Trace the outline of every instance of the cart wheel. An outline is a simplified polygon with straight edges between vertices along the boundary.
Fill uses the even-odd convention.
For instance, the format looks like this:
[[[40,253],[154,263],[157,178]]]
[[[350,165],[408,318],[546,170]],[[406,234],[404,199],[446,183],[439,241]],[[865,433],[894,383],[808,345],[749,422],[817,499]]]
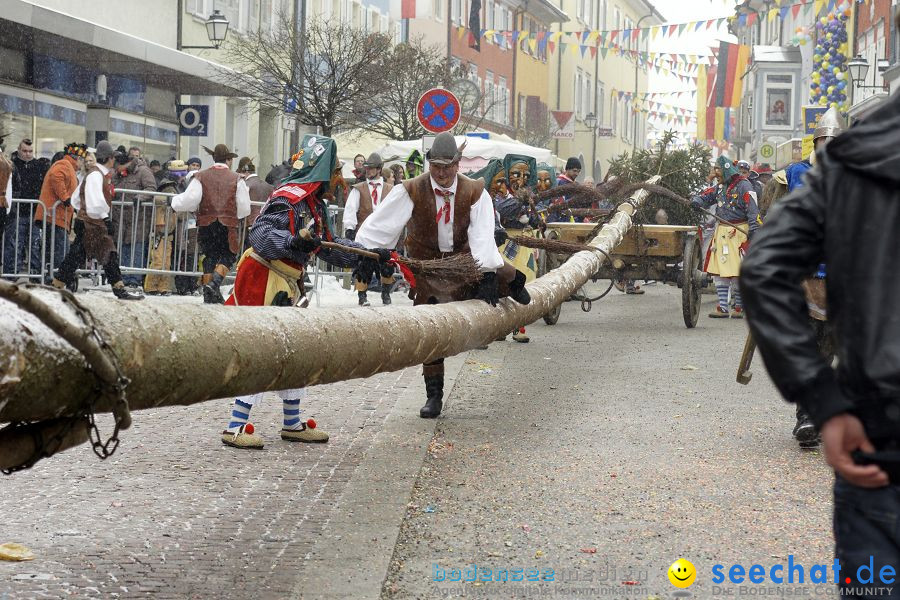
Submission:
[[[701,274],[699,270],[701,262],[699,244],[696,237],[692,235],[685,238],[683,257],[683,266],[681,274],[682,304],[684,322],[687,328],[694,328],[698,321],[700,310],[700,280]]]
[[[553,267],[549,264],[552,259],[549,257],[549,253],[545,250],[541,250],[538,261],[537,277],[541,277],[550,271]],[[555,325],[558,321],[561,311],[562,303],[543,316],[544,322],[548,325]]]

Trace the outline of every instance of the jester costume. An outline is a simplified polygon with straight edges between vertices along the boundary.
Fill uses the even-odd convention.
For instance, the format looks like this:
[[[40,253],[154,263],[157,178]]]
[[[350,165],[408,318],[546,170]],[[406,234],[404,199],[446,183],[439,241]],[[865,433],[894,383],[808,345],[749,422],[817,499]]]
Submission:
[[[289,176],[274,190],[248,234],[251,247],[244,252],[239,262],[234,288],[225,305],[232,306],[305,306],[302,270],[312,254],[338,267],[354,267],[357,261],[355,255],[320,247],[322,240],[354,245],[349,240],[335,239],[323,197],[327,192],[337,156],[336,145],[330,138],[308,135],[303,139],[302,148],[294,157],[293,169]],[[285,441],[326,442],[329,435],[317,428],[313,420],[300,420],[300,402],[305,396],[304,388],[278,391],[283,403],[284,418],[281,436]],[[252,407],[262,399],[263,393],[235,398],[229,424],[221,436],[224,444],[240,448],[261,448],[264,444],[248,421]]]
[[[715,276],[718,304],[714,312],[708,315],[713,318],[743,318],[743,307],[737,282],[742,259],[749,243],[749,239],[761,224],[758,211],[756,193],[749,181],[739,173],[737,166],[725,156],[719,156],[716,167],[722,172],[721,180],[725,183],[719,188],[709,188],[692,199],[692,204],[701,207],[716,206],[715,215],[729,224],[718,222],[706,258],[703,270]],[[734,300],[734,312],[730,311],[729,299]]]

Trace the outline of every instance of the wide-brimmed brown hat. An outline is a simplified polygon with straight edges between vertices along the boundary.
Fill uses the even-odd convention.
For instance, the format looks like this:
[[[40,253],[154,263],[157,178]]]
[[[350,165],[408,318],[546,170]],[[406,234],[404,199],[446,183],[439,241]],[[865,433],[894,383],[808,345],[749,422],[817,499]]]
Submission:
[[[217,144],[213,150],[211,150],[205,146],[202,147],[207,153],[211,155],[216,163],[222,163],[229,159],[236,158],[238,155],[230,151],[226,144]]]
[[[429,162],[440,165],[447,165],[455,163],[461,159],[463,150],[466,144],[465,142],[458,148],[454,136],[449,133],[445,132],[437,135],[430,150],[426,153],[426,157]]]
[[[252,161],[253,161],[253,158],[244,156],[240,159],[238,164],[237,173],[256,173],[256,168]]]

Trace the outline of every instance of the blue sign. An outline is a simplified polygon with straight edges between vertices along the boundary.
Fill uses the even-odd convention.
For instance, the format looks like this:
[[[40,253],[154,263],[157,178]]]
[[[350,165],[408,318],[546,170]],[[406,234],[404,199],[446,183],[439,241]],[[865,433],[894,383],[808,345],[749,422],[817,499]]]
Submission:
[[[209,105],[176,105],[179,124],[179,133],[183,136],[190,136],[201,137],[209,135],[208,125],[209,117]]]
[[[822,106],[802,106],[805,134],[808,135],[813,135],[819,121],[824,114],[828,109],[828,107]]]
[[[466,133],[466,137],[480,138],[486,140],[490,139],[490,133],[488,132],[468,132],[470,133]]]
[[[459,101],[452,92],[439,88],[435,88],[424,93],[420,98],[417,104],[417,117],[423,128],[432,133],[438,133],[452,129],[458,123],[461,113]]]

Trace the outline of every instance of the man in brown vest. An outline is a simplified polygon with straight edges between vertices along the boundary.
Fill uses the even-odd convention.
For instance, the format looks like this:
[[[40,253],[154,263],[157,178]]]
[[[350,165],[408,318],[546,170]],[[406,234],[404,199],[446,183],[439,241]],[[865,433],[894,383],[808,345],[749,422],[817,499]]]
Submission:
[[[493,203],[481,180],[473,180],[458,173],[462,149],[458,149],[454,137],[448,133],[442,133],[435,138],[433,146],[427,155],[430,171],[394,187],[378,208],[357,231],[355,242],[367,248],[378,249],[379,256],[390,254],[384,249],[395,247],[405,226],[408,230],[405,245],[410,257],[416,259],[436,259],[470,251],[483,273],[481,282],[476,286],[434,278],[416,277],[416,287],[410,292],[415,304],[432,304],[479,298],[495,307],[500,296],[509,296],[519,303],[528,304],[531,299],[525,287],[525,275],[506,264],[498,250],[494,235],[495,223]],[[442,409],[444,375],[443,358],[423,365],[427,401],[420,411],[421,418],[436,418]]]
[[[55,274],[52,283],[56,288],[73,287],[77,269],[84,266],[86,259],[94,259],[103,265],[104,273],[111,284],[114,295],[118,298],[126,300],[142,300],[143,296],[130,293],[126,290],[120,270],[119,258],[114,241],[115,229],[110,214],[115,191],[112,182],[112,172],[115,162],[115,152],[110,143],[104,140],[98,143],[95,154],[97,163],[90,171],[76,193],[72,195],[72,206],[76,212],[76,218],[73,226],[76,237]]]
[[[256,204],[251,204],[251,211],[246,223],[246,228],[249,230],[261,212],[262,206],[268,199],[275,187],[258,178],[255,166],[252,162],[252,158],[244,156],[239,160],[237,172],[239,176],[243,179],[247,186],[251,202]]]
[[[215,163],[212,167],[196,172],[186,190],[172,198],[172,209],[178,212],[195,212],[198,229],[197,240],[200,251],[204,256],[201,283],[203,287],[204,302],[224,304],[224,298],[221,293],[220,286],[240,252],[238,233],[239,221],[250,214],[251,208],[249,191],[245,182],[238,174],[231,171],[233,160],[237,155],[231,152],[225,144],[217,144],[214,150],[203,149],[213,156]]]
[[[343,217],[346,238],[355,239],[355,232],[380,204],[381,200],[387,196],[393,186],[384,182],[382,175],[383,161],[378,153],[372,153],[364,163],[365,175],[365,180],[353,185],[347,199]],[[369,281],[363,281],[357,268],[354,272],[354,278],[360,306],[370,306],[367,297],[367,292]],[[390,295],[391,287],[394,282],[392,271],[386,269],[381,278],[382,289],[381,293],[383,304],[387,305],[391,303]]]

